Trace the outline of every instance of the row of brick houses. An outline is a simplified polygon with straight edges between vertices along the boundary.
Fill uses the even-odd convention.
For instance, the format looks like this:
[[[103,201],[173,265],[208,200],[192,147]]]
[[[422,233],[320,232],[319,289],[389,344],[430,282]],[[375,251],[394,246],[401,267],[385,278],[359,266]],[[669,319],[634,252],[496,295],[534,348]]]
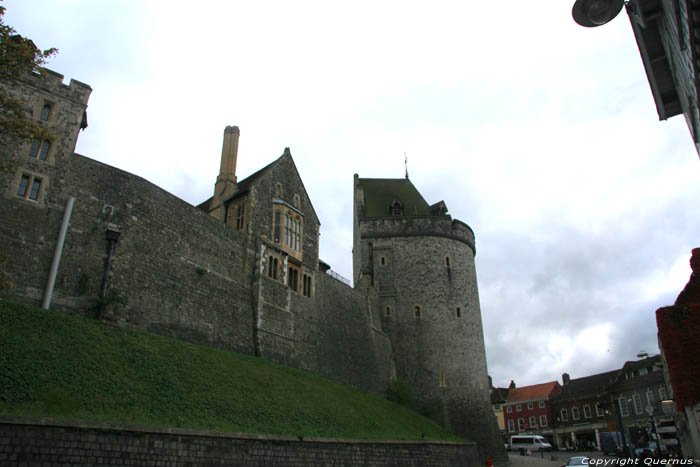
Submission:
[[[657,426],[673,419],[671,414],[664,413],[661,402],[667,398],[661,357],[657,355],[635,361],[626,362],[621,369],[573,379],[566,373],[562,374],[562,383],[555,381],[517,388],[512,381],[510,388],[494,388],[491,394],[498,394],[497,398],[506,398],[499,403],[494,402],[494,410],[501,413],[503,422],[500,427],[506,439],[515,434],[537,434],[545,436],[552,444],[555,449],[600,449],[600,432],[623,431],[627,442],[632,446],[646,446]],[[662,442],[669,445],[678,443],[674,438]],[[620,420],[625,430],[617,429]]]
[[[681,448],[684,455],[695,458],[700,456],[700,248],[694,248],[690,260],[691,278],[673,305],[656,310],[660,355],[639,355],[642,359],[625,363],[620,369],[574,379],[564,372],[561,385],[556,381],[518,388],[512,380],[509,388],[491,388],[491,400],[501,432],[506,442],[513,434],[537,434],[545,436],[556,449],[601,449],[601,433],[612,432],[621,445],[626,445],[630,448],[648,446],[650,440],[657,439],[661,446]]]

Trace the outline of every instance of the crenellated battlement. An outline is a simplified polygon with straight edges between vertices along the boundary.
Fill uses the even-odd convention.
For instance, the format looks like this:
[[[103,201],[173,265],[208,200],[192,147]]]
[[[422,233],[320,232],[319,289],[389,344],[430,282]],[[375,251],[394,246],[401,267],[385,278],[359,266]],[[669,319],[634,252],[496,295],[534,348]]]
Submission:
[[[418,217],[391,217],[369,218],[363,219],[360,225],[360,234],[362,238],[411,237],[415,236],[428,237],[442,237],[452,239],[467,244],[475,254],[475,236],[471,228],[464,222],[448,217],[426,216]]]
[[[65,78],[64,75],[45,68],[42,68],[43,72],[33,72],[25,74],[17,79],[37,89],[57,97],[68,100],[86,107],[92,90],[91,86],[71,78],[68,85],[64,83]]]

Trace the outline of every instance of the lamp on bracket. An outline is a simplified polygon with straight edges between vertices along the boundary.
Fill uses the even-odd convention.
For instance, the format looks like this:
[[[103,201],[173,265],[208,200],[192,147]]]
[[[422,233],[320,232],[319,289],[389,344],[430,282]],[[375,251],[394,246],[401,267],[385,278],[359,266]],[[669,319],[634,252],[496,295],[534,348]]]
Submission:
[[[572,10],[573,19],[580,25],[586,27],[596,27],[606,24],[617,16],[626,2],[623,0],[576,0]]]

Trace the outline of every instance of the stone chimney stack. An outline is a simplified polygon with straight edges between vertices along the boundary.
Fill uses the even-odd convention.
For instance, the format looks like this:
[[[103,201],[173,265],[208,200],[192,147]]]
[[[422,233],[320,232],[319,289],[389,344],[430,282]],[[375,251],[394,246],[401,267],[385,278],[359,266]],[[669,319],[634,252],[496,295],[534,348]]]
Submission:
[[[237,126],[226,126],[224,133],[220,166],[220,173],[216,181],[214,193],[210,206],[209,213],[213,216],[223,221],[225,218],[225,210],[222,203],[227,197],[236,191],[237,181],[235,173],[236,169],[240,131]]]
[[[563,385],[567,385],[569,383],[570,379],[570,375],[567,373],[563,373],[562,375],[562,379]]]
[[[222,150],[220,173],[219,177],[221,178],[230,179],[235,181],[235,175],[240,131],[237,126],[227,126],[225,129]]]

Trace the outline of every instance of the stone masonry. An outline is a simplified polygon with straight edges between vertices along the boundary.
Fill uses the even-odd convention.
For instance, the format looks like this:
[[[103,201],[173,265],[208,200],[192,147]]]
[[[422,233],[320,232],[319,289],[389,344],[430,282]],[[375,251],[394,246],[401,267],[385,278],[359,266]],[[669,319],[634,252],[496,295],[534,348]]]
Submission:
[[[221,169],[212,198],[195,207],[139,177],[74,153],[78,132],[85,127],[89,86],[73,81],[66,87],[61,75],[49,72],[0,83],[4,90],[24,100],[27,113],[56,134],[46,158],[37,157],[30,142],[17,141],[2,147],[0,156],[17,162],[14,173],[0,173],[0,249],[8,258],[6,269],[18,286],[2,293],[3,297],[39,306],[48,297],[52,307],[125,327],[149,331],[200,344],[250,354],[309,371],[382,395],[394,377],[408,382],[430,416],[456,432],[478,441],[480,457],[505,458],[489,401],[484,343],[474,261],[474,234],[465,223],[451,219],[443,202],[428,206],[414,187],[388,180],[383,190],[400,189],[391,201],[398,208],[418,200],[421,212],[355,218],[355,288],[327,274],[328,267],[318,258],[320,222],[288,148],[276,160],[241,181],[235,175],[239,128],[225,128]],[[53,294],[48,294],[47,282],[65,209],[74,200]],[[47,122],[40,116],[48,103],[51,111]],[[37,189],[33,192],[22,190],[27,181]]]
[[[111,424],[60,422],[32,419],[0,417],[0,465],[43,465],[60,466],[93,465],[153,467],[158,466],[217,466],[264,467],[350,466],[441,467],[481,465],[474,443],[450,443],[444,442],[305,439],[286,437],[258,436],[175,429],[162,429]]]

